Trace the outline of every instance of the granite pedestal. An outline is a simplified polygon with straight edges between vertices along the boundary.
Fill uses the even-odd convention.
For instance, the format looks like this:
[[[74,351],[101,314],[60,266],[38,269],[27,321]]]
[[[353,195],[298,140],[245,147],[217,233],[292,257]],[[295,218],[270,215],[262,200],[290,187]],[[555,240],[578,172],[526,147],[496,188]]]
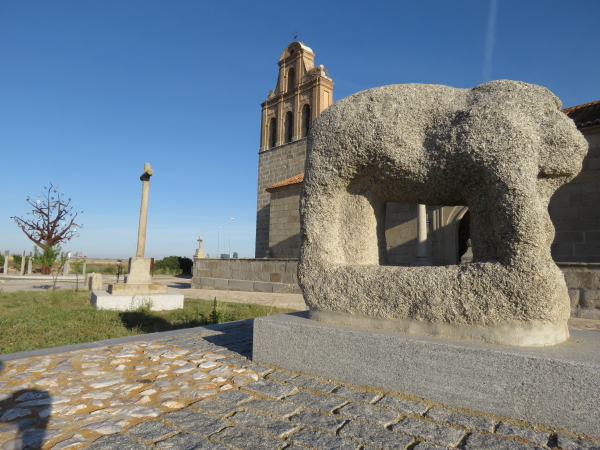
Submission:
[[[445,405],[490,413],[535,423],[549,425],[594,437],[600,436],[600,333],[571,330],[571,337],[568,341],[549,347],[516,347],[455,340],[308,320],[306,311],[289,314],[257,318],[254,322],[253,360],[257,363],[272,364],[286,369],[337,380],[360,386],[372,386],[431,400]]]

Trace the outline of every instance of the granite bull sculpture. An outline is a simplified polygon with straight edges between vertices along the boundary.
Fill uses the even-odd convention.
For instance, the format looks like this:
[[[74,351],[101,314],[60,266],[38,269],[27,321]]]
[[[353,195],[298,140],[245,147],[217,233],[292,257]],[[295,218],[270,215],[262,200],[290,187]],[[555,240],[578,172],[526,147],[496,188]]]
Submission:
[[[333,104],[315,120],[309,134],[307,156],[300,211],[302,244],[298,275],[311,318],[324,321],[391,329],[408,332],[513,345],[551,345],[568,339],[569,297],[563,276],[549,253],[555,232],[547,210],[551,195],[580,172],[588,143],[561,109],[560,100],[545,88],[517,81],[497,80],[468,89],[416,84],[386,86],[359,92]],[[472,263],[437,267],[402,267],[386,265],[385,213],[387,202],[412,203],[446,206],[464,205],[469,207],[474,258]]]

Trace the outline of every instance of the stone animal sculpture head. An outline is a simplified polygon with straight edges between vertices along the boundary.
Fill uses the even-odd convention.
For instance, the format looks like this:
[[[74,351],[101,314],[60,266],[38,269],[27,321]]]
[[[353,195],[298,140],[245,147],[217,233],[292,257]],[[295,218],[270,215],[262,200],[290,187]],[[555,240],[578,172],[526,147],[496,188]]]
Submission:
[[[298,276],[312,319],[399,330],[410,332],[515,345],[550,345],[568,339],[569,298],[563,275],[551,258],[550,247],[555,233],[547,209],[551,194],[579,173],[588,144],[570,119],[560,111],[560,101],[547,88],[515,81],[497,80],[466,90],[437,85],[390,85],[357,93],[332,105],[316,119],[310,132],[301,207],[302,248]],[[386,266],[385,209],[386,202],[413,203],[447,206],[466,205],[470,211],[474,259],[468,264],[433,267],[408,267]]]

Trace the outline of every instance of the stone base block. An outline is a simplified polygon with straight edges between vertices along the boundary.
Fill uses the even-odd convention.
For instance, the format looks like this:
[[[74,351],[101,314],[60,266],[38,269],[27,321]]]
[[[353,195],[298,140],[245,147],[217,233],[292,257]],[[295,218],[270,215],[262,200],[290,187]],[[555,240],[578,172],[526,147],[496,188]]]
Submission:
[[[258,363],[265,363],[296,371],[362,386],[371,386],[427,399],[446,405],[505,416],[529,422],[553,426],[592,437],[600,437],[600,351],[600,333],[572,330],[570,340],[551,347],[525,348],[439,338],[314,321],[307,318],[307,312],[257,318],[254,322],[253,360]]]
[[[99,309],[120,310],[134,310],[141,307],[150,306],[150,310],[157,311],[180,309],[184,307],[184,296],[180,294],[137,295],[113,295],[106,291],[93,291],[90,301],[92,305]]]
[[[167,294],[168,290],[167,286],[157,282],[149,284],[142,284],[120,283],[108,284],[108,293],[115,295],[146,295]]]
[[[151,258],[135,257],[129,258],[128,270],[128,274],[124,276],[125,283],[138,284],[150,284],[151,282],[150,268],[151,264]]]

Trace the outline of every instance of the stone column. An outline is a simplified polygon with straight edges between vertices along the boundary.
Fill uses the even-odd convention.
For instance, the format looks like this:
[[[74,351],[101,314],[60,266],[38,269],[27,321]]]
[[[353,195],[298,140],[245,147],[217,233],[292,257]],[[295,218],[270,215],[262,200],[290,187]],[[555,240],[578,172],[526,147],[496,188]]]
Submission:
[[[415,258],[410,265],[415,266],[427,266],[432,264],[428,256],[427,227],[427,220],[426,205],[422,204],[418,204],[417,227],[417,250]]]
[[[144,173],[139,177],[142,182],[142,193],[139,224],[136,257],[144,257],[145,249],[146,234],[148,202],[150,183],[150,177],[154,174],[149,163],[144,163]]]
[[[86,268],[87,262],[85,259],[83,263],[82,275],[85,279],[86,273]]]
[[[30,253],[28,261],[28,267],[27,272],[29,275],[32,274],[33,270],[32,263],[33,265],[33,256],[31,252]]]
[[[24,250],[23,252],[21,261],[20,276],[24,276],[25,270],[25,263],[26,253]]]
[[[63,269],[63,276],[64,276],[68,275],[69,269],[69,260],[68,258],[65,262]]]

